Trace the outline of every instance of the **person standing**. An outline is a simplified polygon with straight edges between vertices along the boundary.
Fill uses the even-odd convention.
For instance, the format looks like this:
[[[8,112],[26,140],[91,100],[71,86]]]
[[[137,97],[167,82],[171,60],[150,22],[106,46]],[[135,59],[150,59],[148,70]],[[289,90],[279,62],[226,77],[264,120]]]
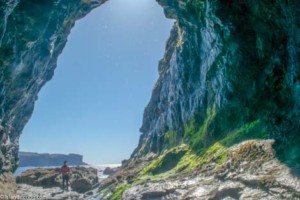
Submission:
[[[60,171],[62,175],[62,186],[64,191],[65,187],[66,185],[66,191],[68,191],[69,177],[70,169],[67,165],[67,161],[64,161],[64,163],[60,170]]]

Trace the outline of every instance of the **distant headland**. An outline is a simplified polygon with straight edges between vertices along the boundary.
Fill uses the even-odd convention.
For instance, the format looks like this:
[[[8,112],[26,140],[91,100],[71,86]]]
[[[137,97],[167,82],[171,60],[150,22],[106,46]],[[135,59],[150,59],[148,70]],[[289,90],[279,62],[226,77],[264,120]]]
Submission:
[[[54,154],[44,153],[24,152],[19,152],[19,167],[30,167],[28,166],[35,167],[54,166],[58,166],[62,165],[63,161],[67,160],[68,161],[68,165],[85,165],[87,164],[83,162],[83,156],[79,154]]]

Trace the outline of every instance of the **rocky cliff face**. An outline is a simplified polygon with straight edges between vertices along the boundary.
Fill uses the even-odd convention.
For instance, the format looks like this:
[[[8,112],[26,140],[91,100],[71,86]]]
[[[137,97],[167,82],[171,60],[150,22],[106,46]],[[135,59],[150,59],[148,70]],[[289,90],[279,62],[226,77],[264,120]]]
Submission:
[[[113,194],[119,195],[130,186],[126,183],[138,185],[148,173],[154,175],[167,173],[171,171],[179,173],[192,171],[206,163],[223,165],[228,158],[227,151],[232,151],[231,146],[248,139],[260,139],[271,138],[275,139],[276,156],[297,172],[299,168],[298,161],[300,157],[299,136],[300,127],[299,120],[300,96],[299,73],[300,53],[299,24],[300,10],[297,0],[278,0],[268,1],[250,0],[246,1],[230,0],[156,0],[164,9],[166,16],[176,20],[166,47],[166,54],[159,64],[160,77],[154,88],[150,102],[145,110],[139,145],[132,155],[131,162],[127,163],[129,174],[125,180],[126,184],[118,187]],[[0,159],[0,170],[5,171],[12,171],[17,167],[18,139],[25,124],[30,118],[38,91],[53,75],[57,58],[64,46],[68,35],[76,20],[82,17],[92,9],[105,1],[98,0],[53,1],[12,0],[0,3],[1,22],[0,31],[0,91],[1,144]],[[145,167],[145,170],[130,168],[130,163],[137,163]],[[141,158],[145,160],[153,160],[150,165],[140,163]],[[223,153],[216,155],[215,144],[218,150],[225,149]],[[215,160],[208,159],[205,155],[217,156]],[[113,181],[105,185],[117,186]],[[183,144],[184,148],[175,149]]]
[[[154,88],[150,102],[145,110],[143,125],[141,129],[142,134],[139,145],[133,154],[133,158],[152,152],[160,153],[164,150],[182,143],[189,143],[195,150],[205,148],[224,138],[229,137],[237,130],[254,123],[259,124],[260,132],[266,132],[260,135],[251,134],[246,137],[259,138],[276,138],[276,149],[281,159],[294,164],[299,160],[299,88],[299,67],[300,55],[299,23],[300,9],[296,6],[298,1],[239,1],[235,0],[227,1],[219,0],[207,1],[203,0],[191,1],[181,1],[157,0],[163,8],[167,17],[176,19],[176,23],[172,29],[170,38],[167,44],[165,56],[159,63],[159,70],[160,76]]]
[[[75,21],[85,16],[89,11],[105,2],[107,0],[76,0],[72,1],[64,0],[56,0],[50,1],[44,0],[40,1],[34,0],[4,0],[0,2],[0,97],[0,169],[1,173],[7,172],[15,170],[18,164],[18,140],[24,126],[29,120],[34,108],[34,103],[37,98],[37,94],[43,85],[52,78],[58,57],[64,47],[71,29],[74,25]]]
[[[299,143],[299,86],[300,54],[299,23],[300,11],[297,5],[298,1],[275,1],[201,0],[157,0],[162,6],[167,17],[177,19],[167,43],[165,56],[159,63],[159,78],[153,90],[151,99],[145,110],[139,145],[132,155],[131,162],[126,163],[119,172],[101,183],[100,190],[104,198],[117,199],[275,199],[296,199],[300,198],[299,165],[300,154]],[[270,138],[275,140],[261,140]]]

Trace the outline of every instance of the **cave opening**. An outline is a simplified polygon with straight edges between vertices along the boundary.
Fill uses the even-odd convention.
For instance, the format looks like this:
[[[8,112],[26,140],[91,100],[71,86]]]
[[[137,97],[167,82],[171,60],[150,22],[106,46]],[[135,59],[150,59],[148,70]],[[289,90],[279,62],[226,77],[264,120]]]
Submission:
[[[137,146],[143,111],[150,98],[151,91],[158,77],[157,64],[163,56],[166,41],[169,35],[173,21],[166,18],[161,7],[154,0],[110,0],[77,22],[68,38],[68,42],[58,61],[58,65],[53,78],[41,91],[32,117],[24,129],[20,139],[20,151],[44,153],[77,153],[83,155],[84,161],[90,164],[120,163],[122,159],[128,158],[133,150]]]

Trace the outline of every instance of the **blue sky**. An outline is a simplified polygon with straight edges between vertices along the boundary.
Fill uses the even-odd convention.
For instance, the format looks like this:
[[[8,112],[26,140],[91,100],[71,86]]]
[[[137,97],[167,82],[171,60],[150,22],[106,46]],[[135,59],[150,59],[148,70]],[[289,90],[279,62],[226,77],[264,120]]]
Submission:
[[[109,2],[91,12],[88,16],[77,22],[69,38],[66,46],[58,61],[58,67],[55,72],[55,77],[41,90],[32,118],[26,126],[20,139],[20,150],[44,153],[78,153],[84,155],[84,161],[93,164],[119,163],[124,159],[128,158],[137,145],[140,133],[139,129],[142,123],[142,117],[144,109],[150,99],[151,91],[158,77],[158,62],[163,57],[165,44],[170,32],[173,21],[165,18],[161,7],[153,0],[110,0]]]

